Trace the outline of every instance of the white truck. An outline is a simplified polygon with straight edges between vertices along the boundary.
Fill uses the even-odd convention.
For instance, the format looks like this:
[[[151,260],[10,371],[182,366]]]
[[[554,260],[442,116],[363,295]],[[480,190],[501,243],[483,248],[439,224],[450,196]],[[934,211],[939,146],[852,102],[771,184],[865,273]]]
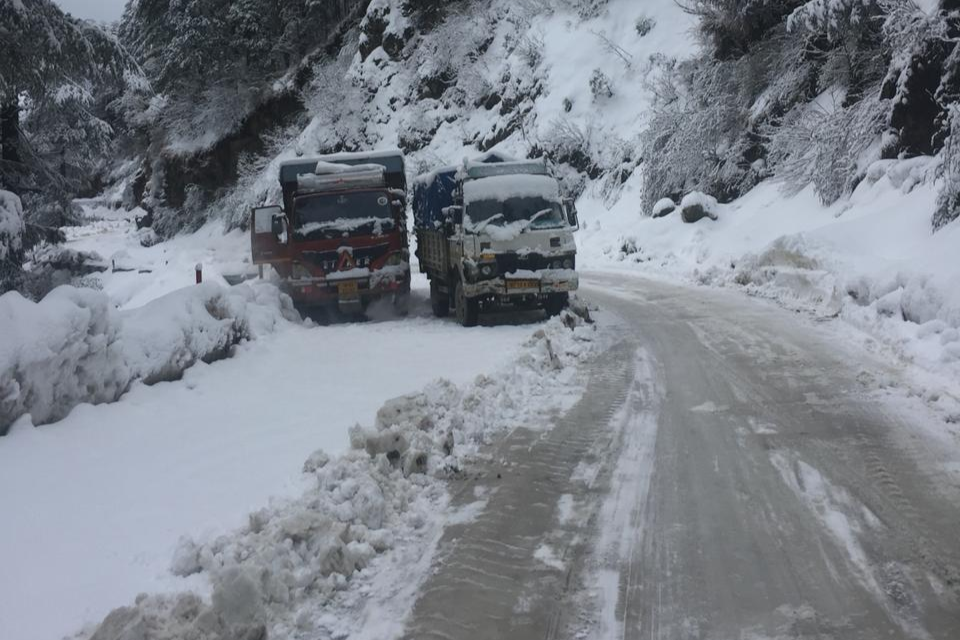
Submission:
[[[439,317],[446,316],[452,307],[463,326],[476,326],[481,311],[494,308],[531,309],[542,308],[550,315],[558,314],[568,303],[569,293],[578,289],[574,232],[579,226],[573,200],[562,198],[559,184],[542,161],[514,161],[496,154],[489,154],[478,161],[465,161],[460,167],[448,167],[419,177],[414,184],[414,214],[420,269],[428,276],[433,313]]]

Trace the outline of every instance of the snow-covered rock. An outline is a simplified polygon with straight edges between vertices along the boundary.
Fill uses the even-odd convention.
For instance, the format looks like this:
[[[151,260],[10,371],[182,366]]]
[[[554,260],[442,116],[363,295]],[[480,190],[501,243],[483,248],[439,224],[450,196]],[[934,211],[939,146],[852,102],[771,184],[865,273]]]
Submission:
[[[717,211],[718,207],[718,203],[716,199],[701,192],[695,191],[686,195],[680,203],[681,215],[683,222],[688,223],[695,223],[705,218],[716,221],[718,217]]]
[[[0,324],[5,328],[0,337],[0,434],[22,415],[29,413],[35,426],[60,419],[79,403],[102,403],[116,400],[138,379],[148,384],[178,378],[186,368],[201,360],[208,362],[227,356],[232,345],[273,331],[281,323],[298,318],[288,297],[270,284],[226,288],[211,283],[179,290],[132,311],[117,311],[105,293],[61,285],[36,304],[13,291],[0,296]]]
[[[662,198],[654,204],[651,214],[652,218],[659,218],[664,217],[674,212],[677,207],[676,203],[670,198]]]

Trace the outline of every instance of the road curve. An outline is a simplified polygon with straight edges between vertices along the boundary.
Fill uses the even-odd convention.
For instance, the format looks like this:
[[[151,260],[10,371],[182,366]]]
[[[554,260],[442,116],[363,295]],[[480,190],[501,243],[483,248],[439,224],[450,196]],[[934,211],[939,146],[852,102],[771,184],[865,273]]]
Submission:
[[[594,365],[586,396],[548,432],[518,430],[494,447],[490,463],[455,487],[455,502],[486,501],[477,519],[448,527],[435,566],[408,621],[406,637],[413,639],[560,638],[699,640],[807,638],[857,640],[906,638],[948,640],[960,639],[960,490],[941,469],[958,464],[957,447],[924,436],[939,418],[927,410],[905,411],[876,390],[874,380],[899,375],[854,346],[838,344],[836,334],[776,307],[738,294],[678,286],[632,277],[593,274],[585,279],[585,295],[617,323],[619,343]]]

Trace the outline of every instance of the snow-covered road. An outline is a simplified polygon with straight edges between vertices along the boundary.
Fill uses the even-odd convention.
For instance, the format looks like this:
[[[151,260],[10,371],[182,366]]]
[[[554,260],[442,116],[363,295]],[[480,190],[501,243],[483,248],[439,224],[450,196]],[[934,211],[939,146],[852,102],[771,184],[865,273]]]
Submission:
[[[956,638],[960,627],[960,428],[930,398],[951,392],[898,367],[876,344],[842,322],[818,322],[741,293],[666,283],[621,273],[584,274],[584,296],[599,305],[605,344],[616,343],[579,376],[590,377],[586,393],[566,413],[528,408],[541,424],[509,430],[450,480],[453,519],[438,513],[424,539],[382,557],[383,581],[374,571],[357,574],[362,593],[344,596],[336,613],[324,613],[321,601],[303,638],[323,629],[373,638],[724,638]],[[177,579],[168,572],[178,538],[186,533],[202,541],[241,527],[250,511],[305,491],[302,460],[317,447],[336,455],[348,448],[348,426],[370,423],[384,399],[421,389],[440,375],[461,384],[531,352],[524,344],[537,327],[500,325],[469,330],[428,316],[421,282],[418,305],[409,320],[320,327],[292,326],[241,347],[235,358],[190,369],[182,381],[135,388],[117,404],[78,407],[63,421],[31,430],[25,418],[0,445],[0,512],[8,526],[0,527],[0,637],[30,640],[61,638],[133,599],[137,592],[210,591],[205,573]],[[549,395],[560,374],[548,369],[525,373]],[[503,403],[536,402],[521,392]]]
[[[32,430],[24,419],[0,445],[0,638],[12,640],[52,640],[74,632],[83,624],[98,621],[114,607],[130,602],[138,593],[207,588],[204,580],[182,580],[168,573],[175,545],[182,534],[208,539],[244,524],[247,514],[266,505],[270,499],[296,496],[304,487],[300,469],[308,454],[319,448],[335,456],[348,448],[348,428],[357,423],[368,425],[385,399],[416,391],[440,376],[462,384],[507,362],[534,330],[530,325],[498,325],[465,332],[453,322],[418,316],[430,312],[421,298],[413,317],[400,321],[308,327],[294,326],[242,347],[235,358],[190,369],[182,381],[135,388],[116,404],[77,407],[65,420]]]
[[[491,466],[456,487],[457,502],[470,505],[477,495],[489,496],[485,510],[469,523],[449,527],[439,547],[437,568],[425,585],[406,631],[405,638],[594,638],[746,638],[926,638],[952,640],[960,636],[960,432],[913,391],[911,376],[865,350],[840,323],[819,323],[734,292],[684,287],[621,275],[595,275],[587,279],[586,295],[619,324],[621,341],[598,362],[585,398],[548,433],[516,431],[496,447]]]

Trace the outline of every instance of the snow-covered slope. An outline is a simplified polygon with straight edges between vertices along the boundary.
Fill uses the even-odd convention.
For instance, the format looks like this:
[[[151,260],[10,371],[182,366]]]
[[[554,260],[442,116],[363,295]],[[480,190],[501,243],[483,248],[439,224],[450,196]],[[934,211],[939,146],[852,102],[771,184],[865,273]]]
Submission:
[[[359,148],[399,145],[407,150],[409,165],[415,173],[451,163],[493,147],[518,156],[549,156],[568,189],[578,193],[585,227],[579,235],[583,268],[630,267],[714,285],[734,286],[851,321],[919,363],[939,371],[955,372],[960,312],[960,264],[952,257],[957,240],[956,224],[936,234],[929,231],[940,183],[937,158],[864,162],[865,179],[851,196],[825,208],[810,187],[797,193],[770,179],[720,211],[720,220],[681,225],[679,214],[655,221],[641,208],[645,164],[636,155],[662,73],[672,60],[697,54],[696,19],[671,0],[549,3],[494,0],[450,8],[451,18],[431,32],[414,36],[399,0],[380,0],[372,4],[359,37],[364,55],[348,43],[339,59],[323,67],[312,103],[316,117],[279,157],[346,146]],[[244,183],[231,200],[252,203],[275,200],[275,160],[264,172]],[[237,223],[231,210],[222,214]]]
[[[678,211],[658,220],[641,214],[636,178],[629,182],[619,203],[608,211],[597,195],[587,195],[580,204],[583,227],[578,239],[584,268],[631,269],[693,281],[703,285],[741,287],[750,294],[772,297],[789,306],[827,316],[838,316],[892,347],[897,354],[936,372],[960,379],[960,263],[956,260],[960,238],[960,227],[954,224],[934,234],[928,225],[937,197],[935,161],[928,158],[878,163],[850,198],[825,208],[811,188],[791,195],[777,182],[763,183],[738,201],[718,207],[719,221],[705,220],[693,225],[682,223]]]

